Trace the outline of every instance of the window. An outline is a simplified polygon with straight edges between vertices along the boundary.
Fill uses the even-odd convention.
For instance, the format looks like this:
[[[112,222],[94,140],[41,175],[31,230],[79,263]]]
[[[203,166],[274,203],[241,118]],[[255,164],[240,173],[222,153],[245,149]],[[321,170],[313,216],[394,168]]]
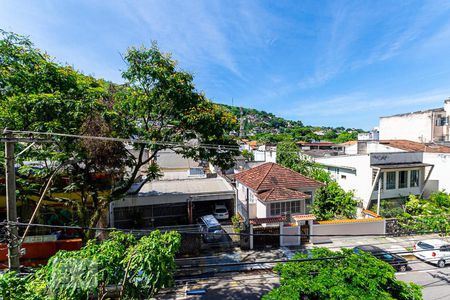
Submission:
[[[419,170],[411,170],[410,173],[410,187],[418,187],[419,185]]]
[[[386,172],[386,188],[387,190],[391,190],[396,188],[396,172]]]
[[[281,215],[281,203],[271,203],[270,206],[270,214],[273,216]]]
[[[299,201],[294,201],[292,202],[291,203],[291,213],[300,213],[301,211],[301,202]]]
[[[287,202],[271,203],[270,206],[270,215],[272,216],[276,216],[288,213],[300,213],[301,211],[301,201],[293,201],[291,202]]]
[[[450,245],[445,245],[440,247],[440,251],[445,252],[450,252]]]
[[[347,178],[346,175],[341,175],[341,179],[346,179]]]
[[[408,182],[407,183],[408,177],[408,171],[399,171],[399,188],[407,188]]]
[[[285,214],[290,212],[290,202],[284,202],[282,203],[281,204],[281,210],[282,214]]]

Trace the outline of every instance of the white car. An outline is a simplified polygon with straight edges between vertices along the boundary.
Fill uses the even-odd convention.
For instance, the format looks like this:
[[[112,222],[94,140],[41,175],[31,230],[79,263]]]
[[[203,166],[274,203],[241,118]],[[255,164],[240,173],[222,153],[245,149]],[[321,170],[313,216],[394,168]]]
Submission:
[[[441,268],[445,267],[446,263],[450,263],[450,244],[444,241],[437,239],[431,239],[429,240],[420,241],[414,245],[413,250],[414,255],[418,258],[422,260],[436,265]]]
[[[222,204],[215,204],[213,211],[213,213],[214,217],[218,220],[225,220],[229,218],[229,214],[228,210],[226,206]]]

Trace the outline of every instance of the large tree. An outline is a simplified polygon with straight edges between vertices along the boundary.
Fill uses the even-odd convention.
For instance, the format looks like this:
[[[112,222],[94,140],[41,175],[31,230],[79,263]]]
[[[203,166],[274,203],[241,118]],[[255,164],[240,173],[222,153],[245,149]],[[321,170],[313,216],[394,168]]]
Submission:
[[[295,261],[277,265],[274,269],[281,275],[281,284],[262,298],[265,300],[302,299],[394,299],[405,300],[417,300],[422,299],[420,287],[412,283],[408,284],[396,279],[394,269],[388,264],[367,253],[355,254],[350,248],[335,252],[325,248],[314,248],[307,254],[296,254],[292,259],[305,260],[300,262]]]
[[[323,186],[319,188],[315,193],[314,198],[314,202],[312,206],[312,213],[316,216],[318,220],[328,220],[336,218],[354,218],[356,215],[356,210],[357,202],[354,198],[354,194],[351,192],[345,192],[336,182],[332,181]]]
[[[327,182],[331,181],[331,179],[328,172],[327,172],[310,158],[308,155],[303,154],[295,142],[288,141],[284,141],[277,144],[277,155],[276,159],[277,163],[283,166],[291,169],[301,174],[312,178],[321,182]]]
[[[51,57],[39,50],[26,38],[2,31],[0,42],[0,126],[14,130],[67,133],[79,135],[127,138],[140,141],[129,145],[119,142],[79,139],[60,136],[52,137],[53,142],[40,145],[23,154],[20,163],[26,160],[41,160],[45,171],[30,170],[28,166],[22,165],[23,183],[18,190],[37,195],[41,192],[37,183],[34,190],[27,189],[32,174],[37,182],[43,184],[53,172],[60,169],[60,189],[54,188],[52,195],[59,191],[78,195],[78,199],[63,196],[51,197],[47,200],[60,201],[73,207],[81,226],[95,226],[111,201],[122,198],[141,177],[140,185],[133,190],[136,194],[146,182],[159,176],[159,169],[154,163],[159,151],[169,148],[185,156],[207,160],[221,167],[228,167],[237,151],[210,145],[222,145],[235,146],[235,141],[225,134],[235,126],[236,119],[195,89],[192,75],[178,69],[175,61],[167,54],[163,54],[154,43],[151,47],[130,48],[124,55],[126,66],[123,76],[126,83],[119,85],[86,76],[69,66],[56,63]]]

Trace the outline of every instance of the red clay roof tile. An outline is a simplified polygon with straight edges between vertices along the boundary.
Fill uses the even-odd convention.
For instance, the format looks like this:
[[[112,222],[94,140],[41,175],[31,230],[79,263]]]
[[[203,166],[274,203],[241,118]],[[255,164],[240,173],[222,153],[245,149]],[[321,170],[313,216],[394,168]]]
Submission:
[[[379,143],[385,145],[407,151],[415,151],[433,153],[450,153],[450,147],[431,143],[425,144],[427,143],[422,143],[406,140],[380,140]]]
[[[243,172],[236,174],[235,179],[254,190],[258,192],[266,191],[275,188],[282,188],[295,189],[309,187],[314,187],[312,188],[323,186],[323,184],[317,181],[302,175],[294,171],[274,163],[267,163]]]
[[[277,187],[257,194],[258,199],[259,199],[264,202],[284,201],[286,200],[307,199],[311,197],[311,196],[302,192],[296,190],[285,188],[281,188]]]

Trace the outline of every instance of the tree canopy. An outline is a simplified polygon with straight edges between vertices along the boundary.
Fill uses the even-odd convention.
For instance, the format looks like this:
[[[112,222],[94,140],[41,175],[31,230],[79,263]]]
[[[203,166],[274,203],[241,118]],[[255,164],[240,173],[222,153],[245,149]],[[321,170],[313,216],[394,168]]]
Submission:
[[[305,176],[312,178],[321,182],[329,182],[331,179],[329,173],[327,172],[317,164],[313,160],[307,156],[303,154],[295,142],[289,141],[285,141],[277,144],[277,163],[283,166],[293,170]]]
[[[312,207],[312,213],[316,216],[318,220],[328,220],[336,218],[355,218],[356,214],[356,209],[357,203],[352,192],[345,192],[335,181],[331,181],[324,186],[317,189],[314,195],[314,201]]]
[[[398,215],[400,225],[406,229],[417,231],[427,231],[446,232],[450,231],[450,195],[443,191],[439,191],[431,194],[429,199],[423,199],[415,195],[411,195],[405,205],[405,212],[399,216]]]
[[[22,277],[13,272],[0,273],[0,295],[3,299],[20,300],[32,299],[37,300],[68,299],[112,299],[108,294],[107,286],[112,287],[123,288],[123,299],[141,299],[150,297],[163,287],[170,287],[173,283],[173,275],[175,271],[175,255],[180,246],[180,235],[174,232],[164,233],[154,231],[138,240],[133,235],[120,232],[112,232],[107,240],[97,244],[94,240],[89,241],[87,245],[78,251],[60,251],[50,259],[47,265],[39,269],[33,274]]]
[[[275,269],[281,276],[280,287],[275,288],[263,297],[264,300],[301,299],[382,299],[415,300],[422,299],[422,294],[419,286],[412,283],[408,284],[396,279],[394,269],[388,264],[367,253],[355,254],[350,248],[335,252],[325,248],[314,248],[307,254],[296,254],[292,259],[316,259],[311,261],[291,262],[276,265]]]
[[[204,94],[196,90],[192,75],[178,69],[175,61],[167,54],[161,52],[154,42],[151,47],[132,47],[123,55],[126,66],[122,75],[126,83],[120,85],[85,75],[69,66],[55,62],[49,55],[36,48],[29,39],[16,34],[0,31],[0,126],[13,130],[66,133],[80,135],[113,137],[140,140],[145,142],[126,145],[120,142],[104,141],[63,137],[52,137],[53,142],[40,145],[23,154],[20,161],[23,178],[22,191],[39,195],[41,185],[58,168],[65,183],[60,186],[60,192],[79,194],[80,201],[65,197],[53,198],[48,195],[48,200],[62,202],[76,209],[79,225],[94,227],[100,219],[109,202],[123,197],[138,180],[140,184],[133,192],[137,192],[144,184],[160,175],[156,160],[159,150],[171,149],[185,156],[208,161],[220,167],[229,167],[238,150],[222,150],[217,147],[198,147],[204,144],[237,146],[235,141],[226,134],[236,126],[236,119],[230,112],[208,100]],[[32,170],[24,164],[25,160],[42,162],[40,171]],[[31,172],[36,178],[35,190],[26,189]],[[98,176],[106,178],[108,182],[98,180]],[[18,151],[26,145],[19,145]]]

